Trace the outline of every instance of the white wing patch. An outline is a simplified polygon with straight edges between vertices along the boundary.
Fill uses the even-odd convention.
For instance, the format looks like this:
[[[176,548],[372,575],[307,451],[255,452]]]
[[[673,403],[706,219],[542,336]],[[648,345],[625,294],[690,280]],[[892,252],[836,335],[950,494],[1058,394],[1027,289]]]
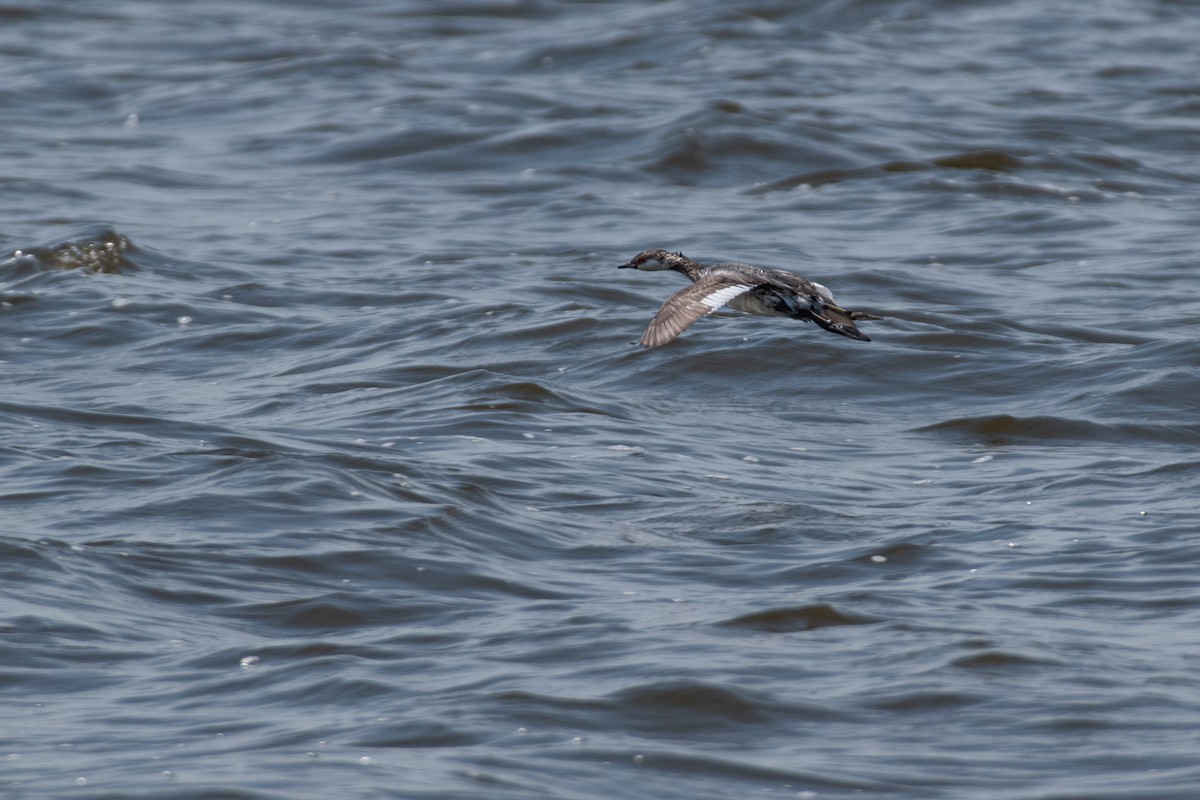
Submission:
[[[734,298],[755,287],[751,284],[739,284],[731,286],[727,286],[717,290],[700,299],[699,302],[711,309],[716,310]]]
[[[823,297],[826,301],[831,303],[835,302],[831,291],[823,285],[814,281],[809,281],[817,291],[817,293]]]

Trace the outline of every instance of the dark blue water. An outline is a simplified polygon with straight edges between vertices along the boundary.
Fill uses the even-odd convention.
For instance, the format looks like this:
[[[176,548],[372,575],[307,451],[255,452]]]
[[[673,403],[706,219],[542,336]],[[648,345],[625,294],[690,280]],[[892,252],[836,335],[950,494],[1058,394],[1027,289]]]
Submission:
[[[1200,221],[1200,11],[1186,2],[568,2],[61,2],[13,2],[0,9],[0,367],[0,796],[16,798],[860,798],[895,800],[1188,800],[1199,796],[1200,414],[1196,232]],[[636,339],[680,275],[615,269],[650,246],[792,270],[829,285],[844,305],[876,314],[861,343],[794,322],[718,313],[662,348],[641,351]]]

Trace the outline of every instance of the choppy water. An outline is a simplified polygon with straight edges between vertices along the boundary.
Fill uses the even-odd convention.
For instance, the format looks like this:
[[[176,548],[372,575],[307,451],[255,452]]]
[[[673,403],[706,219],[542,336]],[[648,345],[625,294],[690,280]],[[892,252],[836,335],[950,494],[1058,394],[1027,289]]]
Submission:
[[[1200,9],[1188,2],[635,2],[66,2],[14,2],[0,10],[0,248],[0,509],[0,795],[16,798],[811,798],[1116,800],[1199,797],[1200,397],[1195,237],[1200,216]],[[881,314],[862,344],[803,325],[731,314],[703,320],[670,346],[641,352],[635,340],[680,276],[614,269],[639,250],[653,246],[795,270],[831,286],[845,305]]]

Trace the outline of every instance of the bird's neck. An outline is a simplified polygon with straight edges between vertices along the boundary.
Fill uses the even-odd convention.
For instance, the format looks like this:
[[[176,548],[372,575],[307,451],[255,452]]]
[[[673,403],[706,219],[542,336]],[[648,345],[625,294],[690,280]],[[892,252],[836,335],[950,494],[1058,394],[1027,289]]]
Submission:
[[[670,253],[664,260],[664,261],[670,269],[681,273],[687,276],[690,280],[695,281],[698,277],[703,265],[681,254]]]

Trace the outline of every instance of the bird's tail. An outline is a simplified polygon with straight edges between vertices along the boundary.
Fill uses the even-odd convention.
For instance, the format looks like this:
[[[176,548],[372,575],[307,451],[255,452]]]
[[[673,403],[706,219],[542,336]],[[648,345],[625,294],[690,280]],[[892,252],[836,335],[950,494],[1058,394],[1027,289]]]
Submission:
[[[826,330],[855,339],[865,341],[870,341],[870,337],[862,333],[854,324],[854,320],[879,319],[875,316],[862,311],[850,311],[827,302],[819,309],[809,309],[808,314],[815,323]]]

